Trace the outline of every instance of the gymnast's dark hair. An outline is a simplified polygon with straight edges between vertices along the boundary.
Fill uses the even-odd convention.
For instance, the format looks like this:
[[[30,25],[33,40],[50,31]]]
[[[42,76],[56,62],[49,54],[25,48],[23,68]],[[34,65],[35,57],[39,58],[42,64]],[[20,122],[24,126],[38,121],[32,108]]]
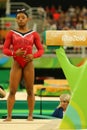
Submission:
[[[28,18],[28,14],[27,14],[25,9],[24,8],[22,9],[17,9],[16,13],[16,17],[19,13],[24,13]]]

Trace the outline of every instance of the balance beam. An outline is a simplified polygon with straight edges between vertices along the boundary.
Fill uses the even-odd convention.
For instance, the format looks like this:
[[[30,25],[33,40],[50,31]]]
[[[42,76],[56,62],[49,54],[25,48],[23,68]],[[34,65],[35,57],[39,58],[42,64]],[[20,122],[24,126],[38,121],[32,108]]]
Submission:
[[[87,98],[87,63],[87,59],[85,62],[82,66],[78,67],[79,66],[75,66],[71,63],[66,54],[63,47],[60,46],[87,46],[87,31],[85,30],[62,30],[60,31],[46,31],[45,34],[46,37],[45,38],[47,47],[57,47],[56,52],[57,58],[60,63],[61,67],[62,68],[66,78],[68,82],[71,89],[71,99],[68,105],[68,107],[65,113],[62,121],[59,127],[59,129],[68,130],[78,130],[87,129],[87,105],[85,105],[85,102]],[[58,47],[59,46],[61,47]]]
[[[87,46],[87,30],[59,30],[61,31],[57,30],[47,30],[49,31],[45,31],[45,42],[47,46]]]

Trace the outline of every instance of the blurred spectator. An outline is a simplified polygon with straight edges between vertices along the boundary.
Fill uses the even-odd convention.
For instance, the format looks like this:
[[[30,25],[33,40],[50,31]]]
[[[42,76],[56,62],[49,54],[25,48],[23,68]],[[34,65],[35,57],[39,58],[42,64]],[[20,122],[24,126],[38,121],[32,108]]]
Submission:
[[[46,6],[45,9],[47,17],[51,12],[50,11],[50,10],[49,6]]]
[[[70,100],[70,95],[68,94],[62,94],[60,97],[60,103],[57,107],[52,114],[53,117],[56,117],[62,119],[67,108]]]
[[[56,12],[60,13],[63,12],[62,7],[60,4],[56,10]]]
[[[43,27],[43,31],[48,30],[57,30],[56,22],[55,21],[52,14],[50,13],[46,18],[44,21]]]
[[[41,6],[38,7],[38,12],[42,19],[43,17],[44,19],[45,13],[45,12],[44,8]]]
[[[54,5],[52,5],[50,9],[51,14],[54,14],[56,11],[56,9]]]
[[[70,17],[76,16],[75,15],[75,8],[71,5],[68,9],[68,13]]]

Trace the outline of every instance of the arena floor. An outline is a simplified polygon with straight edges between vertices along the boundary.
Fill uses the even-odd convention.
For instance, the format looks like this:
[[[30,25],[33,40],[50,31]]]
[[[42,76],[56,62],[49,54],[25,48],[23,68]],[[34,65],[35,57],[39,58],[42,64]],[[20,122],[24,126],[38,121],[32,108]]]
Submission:
[[[4,122],[1,118],[0,120],[0,129],[3,130],[16,130],[14,129],[19,130],[20,130],[24,128],[26,130],[58,130],[58,128],[60,124],[61,120],[57,119],[48,120],[46,119],[38,119],[40,120],[36,119],[32,121],[28,121],[24,119],[13,119],[13,120],[9,122]]]
[[[4,122],[3,119],[0,119],[0,130],[13,130],[17,129],[15,130],[20,130],[24,128],[26,130],[58,130],[59,125],[61,121],[60,119],[35,119],[32,121],[28,121],[25,119],[12,119],[12,121],[8,122],[10,121]],[[17,92],[16,96],[16,100],[26,100],[26,92]],[[44,101],[45,100],[55,100],[53,101],[57,100],[58,102],[58,97],[42,97]],[[8,94],[9,93],[7,93],[5,98],[1,99],[0,100],[7,100]],[[36,96],[35,99],[36,100],[40,100],[40,97]]]

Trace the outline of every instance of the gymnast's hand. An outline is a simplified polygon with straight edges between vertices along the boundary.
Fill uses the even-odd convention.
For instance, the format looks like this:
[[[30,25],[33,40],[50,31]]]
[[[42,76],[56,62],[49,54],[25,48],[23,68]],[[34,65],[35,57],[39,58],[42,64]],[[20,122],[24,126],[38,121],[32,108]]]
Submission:
[[[32,54],[28,54],[24,56],[26,62],[29,62],[33,60],[33,55]]]
[[[17,56],[23,56],[25,54],[25,50],[24,50],[21,48],[19,49],[15,52],[16,57]]]

